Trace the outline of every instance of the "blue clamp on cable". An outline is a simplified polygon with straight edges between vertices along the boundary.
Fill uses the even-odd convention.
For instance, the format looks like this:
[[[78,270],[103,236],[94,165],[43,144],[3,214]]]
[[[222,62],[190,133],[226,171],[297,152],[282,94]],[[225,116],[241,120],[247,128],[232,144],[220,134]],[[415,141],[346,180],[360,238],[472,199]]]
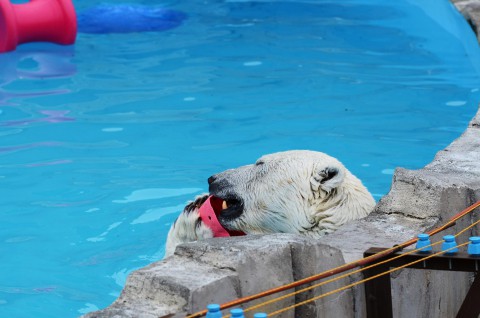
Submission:
[[[243,310],[239,308],[235,308],[230,311],[231,315],[231,318],[245,318],[244,313],[243,315]]]
[[[211,304],[207,305],[207,313],[205,317],[208,318],[222,318],[222,314],[220,310],[220,305],[218,304]]]
[[[476,236],[469,238],[470,242],[470,243],[467,250],[469,255],[476,256],[480,256],[480,237]]]
[[[256,318],[267,318],[267,314],[265,313],[255,313],[253,317]]]
[[[457,244],[455,240],[455,236],[453,235],[445,235],[443,238],[444,242],[443,242],[441,247],[442,251],[446,251],[445,254],[453,254],[458,252],[459,250],[457,246]]]
[[[429,234],[423,233],[422,234],[418,234],[418,240],[416,244],[416,249],[420,249],[419,252],[422,253],[430,253],[432,250],[431,243],[429,238]]]

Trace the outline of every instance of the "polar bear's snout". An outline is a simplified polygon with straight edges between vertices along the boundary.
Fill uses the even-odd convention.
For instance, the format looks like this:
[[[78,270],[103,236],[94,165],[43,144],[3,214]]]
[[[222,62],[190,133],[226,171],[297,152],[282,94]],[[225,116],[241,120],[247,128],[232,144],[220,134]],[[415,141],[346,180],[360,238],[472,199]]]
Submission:
[[[219,199],[223,200],[222,211],[218,215],[218,219],[221,224],[228,229],[230,229],[228,225],[232,220],[236,219],[242,215],[244,211],[244,201],[240,195],[236,192],[235,192],[233,184],[224,176],[224,172],[220,174],[214,175],[208,178],[209,188],[209,193],[215,197]]]

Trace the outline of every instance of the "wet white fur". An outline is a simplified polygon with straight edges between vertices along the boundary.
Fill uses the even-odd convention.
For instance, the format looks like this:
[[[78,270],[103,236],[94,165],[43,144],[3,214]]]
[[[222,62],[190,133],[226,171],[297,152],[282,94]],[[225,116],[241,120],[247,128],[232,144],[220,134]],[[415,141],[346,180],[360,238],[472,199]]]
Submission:
[[[191,211],[187,211],[187,206],[184,210],[179,216],[175,222],[170,228],[167,238],[165,257],[173,254],[177,245],[182,243],[200,240],[214,237],[213,236],[213,232],[202,222],[197,224],[196,222],[199,217],[198,208],[200,207],[198,206]],[[208,196],[208,194],[204,194],[206,195],[198,196],[195,200]],[[188,203],[191,204],[193,201]]]
[[[255,164],[232,169],[215,175],[215,179],[229,185],[224,189],[225,193],[234,193],[244,200],[244,213],[239,217],[231,221],[223,220],[223,225],[232,230],[240,230],[248,234],[283,233],[296,233],[317,238],[334,231],[347,222],[367,216],[373,209],[375,201],[361,181],[353,175],[336,159],[321,152],[307,151],[286,151],[263,156]],[[189,213],[182,212],[174,225],[170,230],[167,240],[167,256],[173,253],[177,244],[212,237],[212,232],[204,225],[194,226],[199,214],[196,210]],[[329,171],[338,171],[331,179],[327,180]]]

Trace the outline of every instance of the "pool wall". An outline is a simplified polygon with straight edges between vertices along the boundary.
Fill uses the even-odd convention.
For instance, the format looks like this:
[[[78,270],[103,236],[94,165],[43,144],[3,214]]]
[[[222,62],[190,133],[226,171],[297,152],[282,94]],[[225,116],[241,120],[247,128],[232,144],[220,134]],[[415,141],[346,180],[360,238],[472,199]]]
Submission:
[[[204,309],[207,303],[222,303],[302,278],[340,265],[361,258],[364,251],[371,247],[388,247],[407,240],[422,232],[442,224],[455,214],[480,199],[480,115],[479,111],[461,136],[446,148],[438,152],[434,160],[419,171],[396,168],[390,192],[380,200],[373,213],[363,220],[350,223],[329,236],[319,240],[310,240],[290,234],[213,239],[202,242],[185,244],[178,248],[174,256],[152,264],[131,274],[120,297],[108,308],[85,315],[87,317],[184,317],[186,313]],[[393,311],[396,317],[455,317],[472,280],[471,274],[459,272],[439,272],[411,270],[402,270],[400,274],[392,275]],[[365,317],[365,303],[363,285],[281,314],[277,317]],[[299,295],[259,309],[268,313],[354,281],[358,277],[348,278],[320,290]],[[457,6],[473,27],[478,28],[480,20],[480,6],[478,1],[458,1]],[[433,237],[432,241],[440,240],[442,235],[454,233],[471,223],[470,219],[457,222],[456,226]],[[472,235],[478,235],[478,230],[462,235],[458,240],[462,242]]]

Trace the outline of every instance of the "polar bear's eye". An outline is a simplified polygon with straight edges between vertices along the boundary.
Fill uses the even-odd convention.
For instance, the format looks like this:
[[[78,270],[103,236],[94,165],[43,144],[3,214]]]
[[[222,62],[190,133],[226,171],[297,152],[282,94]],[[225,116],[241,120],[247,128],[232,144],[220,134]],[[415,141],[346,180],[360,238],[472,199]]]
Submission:
[[[257,166],[263,165],[265,162],[261,160],[259,160],[254,164]]]

